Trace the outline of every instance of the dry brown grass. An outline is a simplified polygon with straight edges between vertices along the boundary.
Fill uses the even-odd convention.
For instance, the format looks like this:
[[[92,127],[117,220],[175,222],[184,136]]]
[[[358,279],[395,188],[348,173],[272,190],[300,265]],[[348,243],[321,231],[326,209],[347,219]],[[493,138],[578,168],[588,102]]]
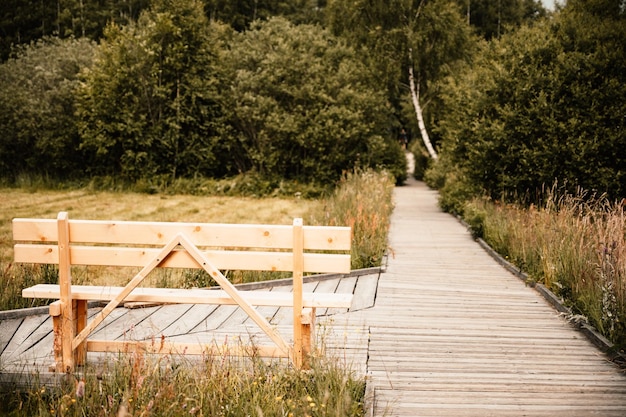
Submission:
[[[13,257],[12,218],[44,218],[55,219],[59,211],[68,211],[70,219],[109,220],[132,220],[228,223],[291,224],[295,217],[311,218],[308,213],[322,203],[313,200],[277,198],[260,199],[245,197],[172,195],[154,195],[131,193],[97,192],[85,190],[63,191],[44,191],[30,192],[18,189],[0,189],[0,270],[4,270],[4,276],[14,277],[10,281],[18,281],[17,277],[42,274],[28,272],[20,273],[15,271],[19,266],[11,264]],[[72,272],[74,284],[109,285],[124,285],[138,272],[138,268],[109,268],[93,267],[73,267]],[[153,272],[141,285],[148,286],[211,286],[210,280],[203,275],[185,270],[164,269]],[[239,272],[232,272],[231,280],[236,283],[250,279]],[[26,283],[15,282],[14,294],[18,294]],[[251,280],[274,278],[262,276]]]
[[[11,222],[13,218],[46,218],[55,219],[59,211],[68,211],[70,219],[111,220],[130,220],[231,223],[291,224],[295,217],[309,218],[308,213],[321,203],[313,200],[274,198],[259,199],[242,197],[227,197],[176,195],[152,195],[132,193],[95,192],[86,190],[66,191],[39,191],[33,193],[18,189],[0,189],[0,261],[9,262],[12,257],[12,247]]]
[[[622,348],[626,345],[626,219],[623,202],[612,203],[603,198],[596,199],[585,198],[585,194],[559,196],[553,191],[546,198],[545,207],[532,206],[527,208],[477,199],[468,205],[467,213],[472,212],[474,217],[469,222],[480,227],[484,238],[489,244],[528,274],[534,280],[541,282],[562,298],[577,313],[582,315],[605,336]]]

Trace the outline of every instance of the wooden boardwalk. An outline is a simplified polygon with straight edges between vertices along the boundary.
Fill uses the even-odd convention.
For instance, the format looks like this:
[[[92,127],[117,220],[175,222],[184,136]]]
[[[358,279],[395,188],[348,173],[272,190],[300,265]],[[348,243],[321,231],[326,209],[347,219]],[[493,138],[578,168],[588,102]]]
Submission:
[[[249,346],[253,343],[259,345],[271,345],[271,341],[238,305],[228,306],[180,304],[145,306],[129,303],[124,307],[116,308],[92,333],[94,339],[125,341],[159,341],[162,335],[172,342],[187,343],[198,343],[221,346],[225,344]],[[329,354],[342,356],[346,366],[361,374],[365,373],[367,354],[367,332],[362,321],[357,325],[351,323],[350,315],[373,306],[380,269],[356,271],[349,275],[322,276],[306,277],[303,290],[309,292],[354,293],[351,308],[317,309],[318,345],[323,345]],[[0,384],[29,384],[30,375],[37,375],[39,381],[55,383],[59,376],[48,371],[53,362],[53,344],[52,321],[45,308],[0,312]],[[291,308],[275,307],[258,307],[259,311],[290,341],[292,332],[293,316]],[[292,291],[291,279],[271,282],[240,286],[240,290]],[[87,357],[90,364],[105,360],[110,354],[89,352]],[[102,307],[89,308],[90,317],[100,311]],[[333,326],[325,326],[331,322]]]
[[[439,211],[436,204],[437,193],[412,180],[408,185],[395,190],[396,207],[393,215],[390,238],[392,252],[386,272],[381,276],[375,307],[365,312],[370,334],[368,368],[368,390],[370,398],[370,415],[379,416],[626,416],[626,376],[593,345],[550,306],[539,293],[505,270],[484,251],[456,219]]]
[[[347,292],[356,294],[350,310],[318,311],[319,333],[329,351],[355,372],[367,378],[367,413],[369,417],[422,416],[626,416],[626,376],[578,331],[550,306],[539,293],[505,270],[480,247],[458,221],[437,209],[437,193],[410,179],[407,186],[395,188],[396,207],[392,219],[388,265],[384,273],[364,272],[347,277],[332,277],[307,283],[304,290]],[[249,337],[264,343],[263,336],[238,308],[226,306],[168,305],[134,309],[120,308],[98,328],[98,337],[122,340],[144,340],[165,335],[176,341],[221,343],[228,338]],[[15,316],[0,312],[0,379],[6,381],[21,372],[36,370],[44,373],[51,362],[51,323],[45,311],[40,314]],[[288,335],[291,313],[287,309],[264,308],[263,314]],[[290,291],[290,285],[272,285],[270,291]]]

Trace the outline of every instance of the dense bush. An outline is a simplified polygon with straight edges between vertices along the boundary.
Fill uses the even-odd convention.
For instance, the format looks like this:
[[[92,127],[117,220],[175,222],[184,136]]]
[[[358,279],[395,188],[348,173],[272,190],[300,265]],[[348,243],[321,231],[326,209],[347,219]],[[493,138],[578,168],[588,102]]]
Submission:
[[[626,14],[618,9],[611,14],[594,9],[582,2],[568,2],[568,6],[552,19],[484,44],[481,52],[462,77],[450,78],[445,88],[446,109],[438,124],[438,132],[443,139],[442,159],[449,158],[449,164],[462,172],[461,176],[496,200],[505,197],[522,199],[532,196],[545,185],[558,180],[574,191],[577,187],[607,193],[614,197],[626,197],[626,154],[622,151],[626,146],[625,114],[626,104]]]
[[[16,57],[0,65],[0,175],[6,181],[13,182],[22,174],[35,174],[39,176],[65,179],[74,176],[83,175],[84,163],[83,153],[80,149],[80,137],[76,119],[74,115],[76,90],[79,85],[78,73],[81,69],[91,66],[96,46],[88,40],[61,40],[54,38],[46,38],[27,47],[20,49]]]
[[[248,193],[267,194],[285,181],[331,185],[346,171],[358,166],[389,170],[400,183],[406,178],[405,157],[388,130],[392,118],[386,95],[353,49],[317,25],[295,25],[280,17],[258,23],[242,34],[206,18],[201,0],[154,0],[138,19],[123,26],[109,25],[99,46],[84,40],[52,40],[25,48],[19,57],[0,65],[0,134],[0,175],[5,183],[15,183],[18,177],[62,179],[72,177],[93,183],[136,183],[140,189],[155,190],[184,179],[239,177],[240,186],[251,179],[262,188]]]
[[[268,176],[310,182],[332,183],[341,177],[342,172],[358,164],[369,167],[393,168],[403,163],[404,159],[396,142],[383,136],[389,123],[390,115],[384,93],[370,76],[368,70],[359,60],[356,52],[328,32],[312,25],[294,25],[281,18],[273,18],[266,22],[258,23],[250,30],[235,36],[222,64],[229,71],[228,92],[224,97],[230,111],[229,121],[232,134],[227,139],[231,153],[237,156],[237,168],[241,171],[253,170]]]

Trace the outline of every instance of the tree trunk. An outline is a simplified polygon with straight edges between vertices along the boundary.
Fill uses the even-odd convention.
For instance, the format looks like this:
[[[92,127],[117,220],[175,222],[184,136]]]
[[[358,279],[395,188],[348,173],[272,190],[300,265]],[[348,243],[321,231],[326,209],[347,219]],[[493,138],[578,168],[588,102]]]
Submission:
[[[427,131],[424,123],[421,106],[419,102],[419,86],[415,82],[413,69],[412,62],[409,66],[409,83],[410,89],[413,105],[415,110],[419,128],[422,139],[427,149],[429,154],[433,160],[437,160],[438,156],[432,145]]]

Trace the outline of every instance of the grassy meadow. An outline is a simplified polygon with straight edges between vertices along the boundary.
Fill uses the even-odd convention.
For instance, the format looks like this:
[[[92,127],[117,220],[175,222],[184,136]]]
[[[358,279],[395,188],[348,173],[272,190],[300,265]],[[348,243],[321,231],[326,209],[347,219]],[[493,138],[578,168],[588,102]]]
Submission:
[[[307,223],[311,212],[322,203],[315,200],[276,198],[260,199],[249,197],[171,195],[154,195],[124,192],[101,192],[86,190],[60,191],[39,190],[35,192],[18,189],[0,189],[0,281],[9,291],[0,296],[0,310],[31,306],[41,303],[41,300],[23,300],[20,295],[22,288],[40,282],[57,283],[56,268],[45,266],[12,264],[12,219],[17,217],[24,218],[44,218],[55,219],[59,211],[68,211],[70,219],[172,221],[193,222],[291,224],[294,217],[303,217]],[[123,285],[139,270],[131,268],[73,267],[73,282],[77,284],[108,285]],[[208,275],[195,272],[164,269],[151,274],[144,285],[157,286],[207,286],[211,284]],[[239,282],[246,279],[244,272],[237,272],[232,279]]]
[[[59,387],[34,386],[29,389],[0,393],[0,415],[21,416],[212,416],[359,417],[364,415],[365,380],[355,375],[338,357],[311,357],[311,370],[300,371],[284,363],[270,363],[255,357],[244,359],[233,357],[204,357],[192,362],[170,356],[120,355],[119,360],[92,368],[90,364]],[[303,217],[305,224],[348,225],[353,228],[353,269],[380,265],[384,254],[392,206],[391,199],[395,180],[389,175],[366,171],[346,175],[331,195],[319,200],[292,198],[251,198],[99,192],[88,190],[61,191],[13,189],[0,189],[0,283],[5,289],[0,298],[0,309],[25,307],[20,294],[22,288],[40,282],[58,282],[55,268],[12,264],[11,218],[19,217],[56,218],[58,211],[69,211],[70,218],[169,221],[290,224],[294,217]],[[122,283],[128,276],[111,275],[106,271],[86,270],[72,276],[81,283],[104,284]],[[157,278],[156,284],[180,285],[179,278],[166,275]]]
[[[183,194],[147,194],[127,192],[107,192],[85,189],[62,191],[0,188],[0,284],[6,289],[0,296],[0,310],[28,307],[43,304],[45,300],[22,299],[20,290],[37,283],[57,283],[56,267],[36,265],[20,265],[12,263],[12,218],[56,218],[59,211],[68,211],[70,219],[163,221],[265,224],[291,224],[296,217],[302,217],[305,224],[320,225],[345,225],[353,228],[352,268],[356,269],[380,265],[386,246],[387,234],[392,207],[391,200],[394,180],[390,175],[364,171],[346,174],[333,193],[322,199],[305,199],[298,196],[262,198],[225,196],[202,196]],[[216,284],[202,271],[164,269],[155,271],[141,285],[165,287],[206,287]],[[139,269],[130,268],[73,267],[72,278],[74,284],[109,285],[124,285]],[[288,273],[229,271],[226,275],[234,284],[288,277]]]

